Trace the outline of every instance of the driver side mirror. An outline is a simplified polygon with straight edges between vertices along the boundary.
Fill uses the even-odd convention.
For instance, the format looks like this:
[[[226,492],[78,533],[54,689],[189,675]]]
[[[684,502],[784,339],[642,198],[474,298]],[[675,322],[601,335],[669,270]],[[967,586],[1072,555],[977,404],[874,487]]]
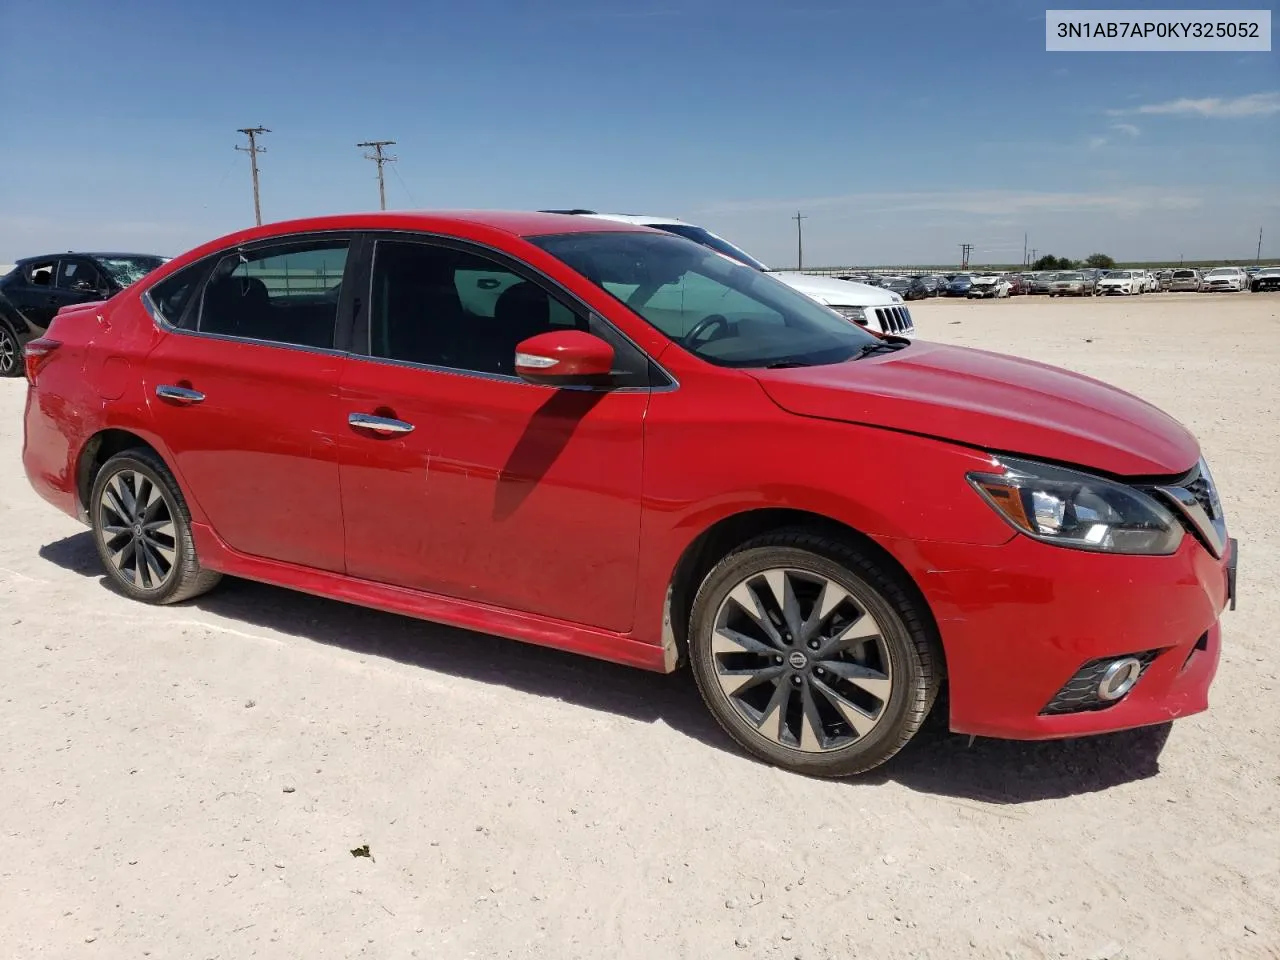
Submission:
[[[598,336],[577,330],[565,330],[539,334],[518,344],[515,355],[515,372],[528,383],[561,386],[607,386],[610,380],[614,359],[614,348]]]

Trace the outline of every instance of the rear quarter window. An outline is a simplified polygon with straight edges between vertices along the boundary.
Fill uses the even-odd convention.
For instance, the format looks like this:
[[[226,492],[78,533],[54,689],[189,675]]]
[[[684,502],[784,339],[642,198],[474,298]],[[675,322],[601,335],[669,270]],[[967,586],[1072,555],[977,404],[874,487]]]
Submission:
[[[190,308],[211,264],[206,262],[192,265],[181,270],[151,287],[147,294],[155,311],[163,321],[171,326],[189,329],[194,329],[194,312]]]

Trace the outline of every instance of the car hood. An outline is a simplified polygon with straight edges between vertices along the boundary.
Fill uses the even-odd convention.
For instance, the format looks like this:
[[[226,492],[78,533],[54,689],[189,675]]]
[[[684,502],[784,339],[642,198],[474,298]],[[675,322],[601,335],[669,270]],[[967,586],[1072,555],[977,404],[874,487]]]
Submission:
[[[777,271],[770,274],[799,292],[828,305],[867,306],[881,306],[902,303],[902,297],[882,288],[866,284],[826,277],[815,276],[791,271]]]
[[[1101,284],[1119,284],[1132,282],[1137,278],[1128,277],[1105,277],[1098,281]]]
[[[770,398],[782,408],[797,415],[862,424],[926,435],[991,450],[1075,464],[1116,475],[1139,476],[1176,475],[1188,471],[1199,458],[1198,442],[1183,425],[1141,399],[1096,380],[1044,364],[985,351],[917,341],[898,352],[837,364],[803,368],[751,371]]]

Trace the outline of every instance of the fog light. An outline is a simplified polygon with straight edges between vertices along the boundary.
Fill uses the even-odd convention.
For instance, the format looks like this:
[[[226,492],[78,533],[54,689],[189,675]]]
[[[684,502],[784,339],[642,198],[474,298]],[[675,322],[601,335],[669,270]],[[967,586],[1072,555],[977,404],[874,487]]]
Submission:
[[[1127,657],[1113,662],[1108,665],[1101,678],[1095,695],[1101,700],[1110,702],[1120,699],[1130,691],[1139,679],[1143,670],[1143,665],[1137,658]]]

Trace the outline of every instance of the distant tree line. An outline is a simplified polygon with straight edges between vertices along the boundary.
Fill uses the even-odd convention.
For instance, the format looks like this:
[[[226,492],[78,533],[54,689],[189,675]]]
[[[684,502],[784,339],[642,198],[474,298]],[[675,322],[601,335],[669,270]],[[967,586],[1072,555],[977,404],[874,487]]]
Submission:
[[[1058,257],[1048,254],[1036,260],[1032,267],[1036,271],[1057,270],[1069,270],[1086,267],[1108,270],[1115,268],[1116,264],[1113,258],[1103,253],[1095,253],[1090,255],[1082,261],[1077,261],[1064,257]]]

